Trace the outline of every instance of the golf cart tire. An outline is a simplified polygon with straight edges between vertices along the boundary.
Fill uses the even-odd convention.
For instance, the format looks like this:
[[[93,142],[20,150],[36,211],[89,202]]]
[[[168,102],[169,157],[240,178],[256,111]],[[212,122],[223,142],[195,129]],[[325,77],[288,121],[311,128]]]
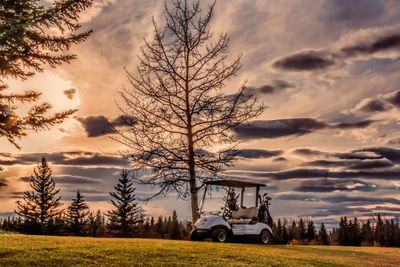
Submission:
[[[261,244],[269,244],[271,241],[272,236],[271,235],[268,230],[264,229],[265,230],[262,230],[259,236],[259,238],[258,242]]]
[[[199,236],[196,230],[193,230],[190,234],[190,240],[193,241],[205,241],[205,238],[201,236]]]
[[[227,230],[222,227],[217,227],[213,229],[211,234],[213,242],[216,242],[223,243],[227,242],[229,238],[229,234]]]

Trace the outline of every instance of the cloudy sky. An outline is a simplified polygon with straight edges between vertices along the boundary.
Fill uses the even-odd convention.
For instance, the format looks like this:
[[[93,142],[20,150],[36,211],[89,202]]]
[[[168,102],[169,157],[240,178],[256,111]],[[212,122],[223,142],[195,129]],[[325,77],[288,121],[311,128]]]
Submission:
[[[334,222],[341,215],[365,217],[378,212],[388,216],[400,214],[400,28],[400,1],[388,0],[283,0],[236,1],[218,0],[212,26],[215,33],[226,32],[231,35],[230,52],[232,56],[243,54],[243,66],[237,77],[226,85],[226,91],[236,91],[244,82],[269,108],[249,126],[238,127],[237,134],[242,141],[242,158],[226,172],[231,176],[266,181],[273,199],[272,216],[287,217],[308,216],[317,221]],[[98,0],[93,8],[82,16],[83,28],[95,30],[88,42],[72,48],[79,58],[74,63],[55,69],[49,69],[24,82],[9,80],[10,91],[33,89],[43,92],[42,100],[52,102],[55,111],[71,108],[80,108],[76,116],[47,132],[33,133],[21,141],[22,149],[18,150],[5,140],[0,138],[0,215],[11,214],[21,191],[27,189],[27,179],[41,156],[46,156],[53,168],[54,178],[62,190],[62,198],[67,202],[78,188],[83,192],[93,209],[108,209],[109,192],[118,177],[119,170],[129,164],[118,156],[120,147],[107,136],[113,133],[106,122],[118,121],[117,93],[127,83],[124,68],[134,70],[140,45],[152,36],[152,16],[158,21],[162,21],[163,2],[154,0]],[[189,203],[171,196],[150,201],[144,208],[149,215],[168,215],[176,208],[181,218],[190,218]],[[151,189],[138,187],[139,195],[151,194]]]

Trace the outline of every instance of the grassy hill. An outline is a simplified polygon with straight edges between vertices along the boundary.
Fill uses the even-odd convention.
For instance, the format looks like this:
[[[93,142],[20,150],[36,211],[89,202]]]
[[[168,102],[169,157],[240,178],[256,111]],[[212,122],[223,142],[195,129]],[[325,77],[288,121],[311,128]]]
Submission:
[[[208,242],[197,242],[145,239],[128,239],[60,237],[12,235],[2,234],[0,238],[0,266],[322,266],[400,266],[400,249],[396,248],[350,247],[322,246],[279,246],[271,245],[267,246],[252,244],[219,244]]]

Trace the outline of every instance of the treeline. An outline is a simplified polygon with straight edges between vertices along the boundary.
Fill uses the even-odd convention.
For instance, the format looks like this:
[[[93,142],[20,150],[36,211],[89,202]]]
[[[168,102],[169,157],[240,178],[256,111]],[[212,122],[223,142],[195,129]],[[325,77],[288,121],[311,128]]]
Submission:
[[[62,235],[68,235],[102,237],[106,236],[119,237],[146,237],[180,239],[186,238],[189,231],[184,223],[179,221],[175,210],[169,218],[160,217],[156,223],[153,218],[146,218],[141,207],[136,203],[135,188],[126,170],[122,170],[118,183],[114,187],[114,191],[110,192],[113,209],[103,213],[90,211],[83,195],[77,190],[76,195],[66,209],[62,209],[63,204],[54,180],[52,176],[52,171],[45,158],[41,159],[30,179],[30,190],[23,192],[22,199],[18,201],[15,212],[18,216],[0,220],[0,226],[3,230],[31,234]]]
[[[293,220],[290,224],[287,220],[278,220],[273,223],[273,229],[274,236],[272,240],[273,244],[311,244],[326,245],[357,246],[377,246],[400,247],[400,226],[398,220],[390,219],[382,219],[381,215],[377,213],[377,217],[361,222],[356,218],[349,220],[345,217],[341,218],[339,225],[328,232],[323,223],[317,228],[312,220],[306,220],[301,218],[297,221]]]
[[[191,228],[190,223],[184,222],[178,219],[175,210],[171,216],[165,217],[160,216],[156,219],[152,217],[146,219],[142,222],[137,224],[132,230],[128,237],[150,238],[183,240],[188,238]],[[120,237],[121,235],[112,230],[109,223],[107,221],[107,217],[103,215],[99,210],[95,213],[90,212],[85,221],[81,224],[78,232],[70,227],[71,226],[66,218],[56,218],[54,222],[48,225],[45,234],[65,236],[69,235],[74,236],[103,237]],[[0,218],[0,229],[5,231],[25,233],[28,234],[36,234],[28,232],[21,219],[17,217],[10,217],[6,218]]]
[[[272,243],[277,244],[313,244],[328,245],[331,243],[330,236],[324,224],[322,223],[318,230],[312,220],[306,220],[301,217],[298,221],[294,220],[290,222],[287,220],[283,220],[279,219],[273,223],[272,230],[274,234],[272,241]]]

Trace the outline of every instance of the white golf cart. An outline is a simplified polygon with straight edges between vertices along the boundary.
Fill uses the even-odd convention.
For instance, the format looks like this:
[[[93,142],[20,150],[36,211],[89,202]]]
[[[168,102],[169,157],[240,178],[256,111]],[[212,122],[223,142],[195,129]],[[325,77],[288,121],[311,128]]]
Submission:
[[[219,180],[206,182],[203,198],[200,208],[200,219],[197,220],[190,235],[191,241],[203,241],[207,238],[211,238],[215,242],[226,242],[230,240],[238,240],[252,238],[263,244],[268,244],[273,236],[271,228],[272,220],[268,210],[270,198],[265,193],[262,199],[259,193],[261,187],[265,187],[265,184],[257,183],[248,181],[228,179],[230,180]],[[228,193],[225,199],[225,204],[221,211],[205,212],[202,211],[206,196],[208,186],[228,187]],[[247,208],[243,206],[243,201],[246,188],[254,188],[256,189],[254,202],[255,206]],[[240,207],[236,204],[232,204],[232,199],[236,200],[240,197]],[[241,189],[240,195],[235,195],[235,189]]]

